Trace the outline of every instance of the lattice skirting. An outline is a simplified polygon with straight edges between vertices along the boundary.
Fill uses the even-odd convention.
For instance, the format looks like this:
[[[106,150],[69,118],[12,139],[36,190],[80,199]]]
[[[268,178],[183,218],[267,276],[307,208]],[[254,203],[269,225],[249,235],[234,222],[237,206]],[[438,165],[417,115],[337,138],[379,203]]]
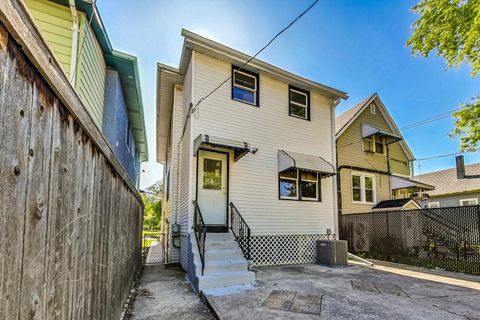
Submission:
[[[250,242],[251,250],[251,262],[252,266],[283,265],[288,264],[315,263],[315,252],[316,240],[335,239],[335,235],[319,234],[310,234],[308,235],[259,235],[251,236]]]

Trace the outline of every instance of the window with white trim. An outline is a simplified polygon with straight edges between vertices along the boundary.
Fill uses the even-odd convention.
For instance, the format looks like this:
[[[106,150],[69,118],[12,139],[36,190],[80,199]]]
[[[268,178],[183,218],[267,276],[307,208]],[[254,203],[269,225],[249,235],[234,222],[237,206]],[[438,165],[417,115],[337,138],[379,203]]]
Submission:
[[[289,87],[289,115],[295,117],[307,120],[309,120],[310,117],[309,92],[292,87]]]
[[[370,174],[362,173],[352,173],[352,202],[369,203],[376,203],[376,195],[375,176]]]
[[[432,209],[436,208],[440,208],[440,206],[439,202],[429,202],[427,205],[427,207]]]
[[[370,113],[373,115],[377,114],[376,113],[376,105],[372,103],[370,106]]]
[[[478,198],[470,198],[468,199],[460,199],[459,202],[460,206],[473,206],[478,205]]]
[[[233,67],[232,70],[232,99],[243,102],[253,105],[258,106],[258,81],[259,79],[258,75],[250,72]]]
[[[385,155],[385,149],[386,151],[385,144],[385,139],[383,136],[373,135],[371,136],[363,139],[362,142],[363,151],[365,152],[382,154]]]
[[[295,169],[290,170],[279,173],[279,199],[312,201],[321,201],[320,192],[319,174],[315,172],[301,170]]]

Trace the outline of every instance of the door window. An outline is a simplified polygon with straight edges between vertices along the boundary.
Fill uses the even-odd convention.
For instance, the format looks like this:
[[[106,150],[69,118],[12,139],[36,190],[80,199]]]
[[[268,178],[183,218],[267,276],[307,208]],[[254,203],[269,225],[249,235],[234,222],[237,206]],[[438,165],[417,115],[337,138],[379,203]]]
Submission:
[[[203,185],[203,189],[216,190],[221,190],[222,178],[222,161],[213,159],[204,158],[204,164]]]

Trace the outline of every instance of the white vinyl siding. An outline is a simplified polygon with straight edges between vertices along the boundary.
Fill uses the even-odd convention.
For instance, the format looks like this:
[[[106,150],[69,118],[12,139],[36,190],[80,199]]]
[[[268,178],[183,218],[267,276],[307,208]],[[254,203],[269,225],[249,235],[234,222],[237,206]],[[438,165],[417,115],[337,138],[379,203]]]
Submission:
[[[322,201],[284,201],[279,199],[278,188],[278,150],[290,150],[296,152],[320,156],[333,164],[332,125],[332,100],[313,91],[310,93],[311,121],[299,121],[294,117],[289,116],[289,84],[260,74],[259,78],[260,108],[240,108],[240,103],[231,99],[231,87],[226,85],[221,87],[200,105],[198,113],[191,117],[193,125],[191,139],[195,139],[199,134],[208,134],[219,137],[248,142],[259,150],[256,154],[247,154],[237,162],[230,161],[230,189],[229,198],[236,206],[251,227],[253,234],[311,234],[326,233],[326,229],[334,230],[335,214],[334,209],[335,195],[333,191],[333,177],[321,179]],[[194,103],[207,94],[231,75],[232,66],[228,63],[195,52],[194,85]]]

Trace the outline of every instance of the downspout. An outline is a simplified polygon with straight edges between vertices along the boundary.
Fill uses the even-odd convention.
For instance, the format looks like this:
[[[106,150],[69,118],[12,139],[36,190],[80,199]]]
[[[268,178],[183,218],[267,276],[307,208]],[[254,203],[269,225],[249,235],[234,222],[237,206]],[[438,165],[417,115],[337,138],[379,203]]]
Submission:
[[[331,131],[332,135],[332,159],[335,166],[336,176],[332,180],[333,190],[333,194],[336,195],[333,202],[335,215],[334,222],[335,231],[335,235],[336,239],[340,239],[340,231],[341,207],[339,200],[339,180],[340,178],[338,170],[337,148],[336,141],[336,135],[335,122],[336,118],[335,113],[335,109],[341,101],[341,98],[337,97],[333,99],[331,115],[331,121],[332,127]]]
[[[389,199],[392,200],[392,199],[391,178],[390,160],[389,148],[389,144],[387,144],[386,147],[387,165],[387,170],[389,186]]]
[[[70,77],[70,83],[75,87],[76,73],[76,68],[78,53],[77,54],[78,49],[79,27],[77,10],[76,9],[75,0],[69,0],[69,3],[73,22],[72,29],[73,32],[72,37],[72,49],[71,54]]]

